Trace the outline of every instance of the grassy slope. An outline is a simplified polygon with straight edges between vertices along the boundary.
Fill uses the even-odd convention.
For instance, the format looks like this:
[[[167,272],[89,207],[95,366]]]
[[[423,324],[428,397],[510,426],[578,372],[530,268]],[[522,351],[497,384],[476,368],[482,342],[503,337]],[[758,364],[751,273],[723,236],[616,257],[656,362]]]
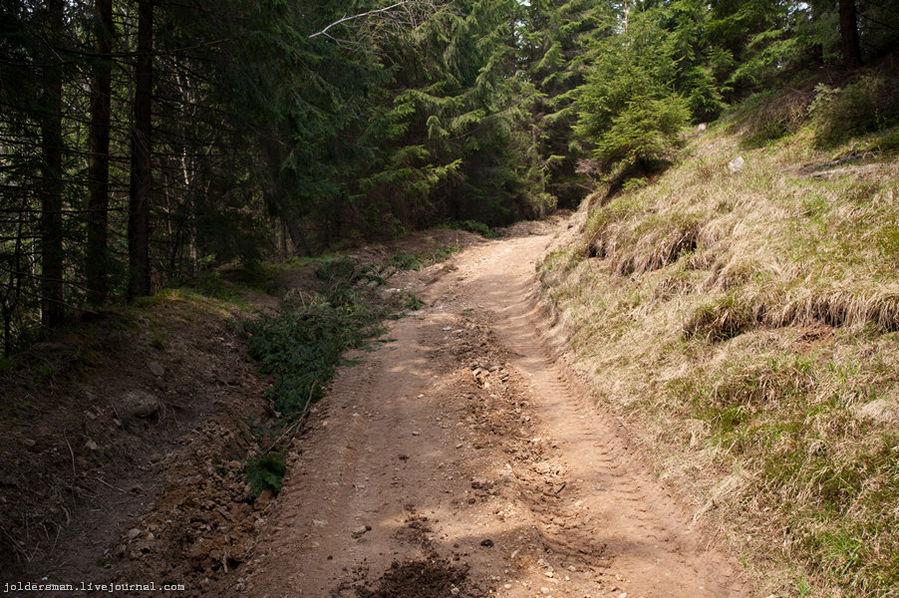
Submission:
[[[846,146],[826,152],[815,149],[807,130],[762,148],[746,149],[738,137],[720,128],[692,138],[675,166],[649,185],[582,208],[583,228],[576,240],[551,252],[540,268],[545,294],[565,327],[580,363],[594,373],[600,398],[636,424],[664,475],[690,489],[700,516],[727,523],[732,537],[752,562],[777,561],[780,574],[769,580],[770,590],[797,595],[846,596],[899,596],[899,245],[899,160],[882,155],[828,176],[812,176],[802,165],[821,164],[859,148]],[[741,154],[746,161],[742,172],[729,174],[726,163]]]

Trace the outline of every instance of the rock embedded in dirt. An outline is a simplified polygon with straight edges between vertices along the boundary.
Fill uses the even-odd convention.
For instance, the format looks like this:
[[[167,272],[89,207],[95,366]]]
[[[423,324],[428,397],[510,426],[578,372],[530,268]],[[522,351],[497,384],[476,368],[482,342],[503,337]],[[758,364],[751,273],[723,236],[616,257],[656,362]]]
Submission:
[[[134,390],[126,393],[122,399],[121,404],[123,413],[127,416],[142,418],[147,418],[159,412],[161,404],[158,398],[154,395],[146,391],[140,390]]]
[[[494,542],[490,539],[489,538],[481,541],[480,545],[487,548],[492,547],[494,546]]]
[[[745,165],[745,161],[742,156],[738,156],[738,157],[730,161],[727,165],[727,169],[730,174],[736,174],[742,171]]]
[[[353,530],[351,534],[353,538],[358,539],[372,529],[369,525],[365,525],[357,528]]]
[[[162,377],[165,373],[165,369],[161,364],[156,361],[151,360],[146,363],[147,368],[154,376],[158,377]]]

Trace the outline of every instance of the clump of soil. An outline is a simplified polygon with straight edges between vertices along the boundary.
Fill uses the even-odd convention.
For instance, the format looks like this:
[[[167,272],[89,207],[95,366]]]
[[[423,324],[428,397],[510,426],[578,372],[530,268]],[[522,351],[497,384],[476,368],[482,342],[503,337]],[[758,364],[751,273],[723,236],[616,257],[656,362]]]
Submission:
[[[225,578],[246,561],[255,541],[255,531],[272,500],[268,490],[255,499],[243,477],[243,461],[247,455],[259,451],[258,439],[248,425],[240,404],[232,404],[188,436],[185,445],[164,460],[165,482],[154,502],[140,514],[114,551],[113,569],[124,579],[152,579],[160,575],[172,582],[187,583],[187,595],[205,595],[204,586],[211,581]]]
[[[380,579],[376,581],[374,589],[358,588],[357,595],[361,598],[432,598],[436,596],[475,596],[464,588],[469,568],[465,565],[455,565],[446,560],[433,557],[428,559],[400,562],[395,561]]]
[[[411,512],[406,519],[403,527],[399,528],[393,536],[402,542],[414,545],[418,545],[426,548],[431,547],[433,543],[430,537],[433,531],[429,523],[429,519]]]

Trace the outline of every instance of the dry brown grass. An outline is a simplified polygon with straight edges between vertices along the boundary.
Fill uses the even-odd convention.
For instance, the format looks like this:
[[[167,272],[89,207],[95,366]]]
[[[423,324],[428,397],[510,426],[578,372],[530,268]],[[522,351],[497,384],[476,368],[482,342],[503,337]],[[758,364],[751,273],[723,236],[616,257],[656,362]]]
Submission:
[[[899,597],[899,349],[899,161],[881,155],[828,177],[813,177],[814,167],[865,147],[861,140],[826,153],[815,148],[811,131],[802,131],[765,147],[747,150],[737,135],[715,130],[690,142],[679,164],[651,185],[582,207],[580,237],[558,245],[539,267],[546,299],[583,367],[595,377],[598,397],[640,429],[645,445],[657,458],[660,474],[678,483],[694,498],[697,518],[711,518],[722,525],[773,594],[804,596]],[[741,173],[729,174],[725,164],[739,154],[747,161]]]

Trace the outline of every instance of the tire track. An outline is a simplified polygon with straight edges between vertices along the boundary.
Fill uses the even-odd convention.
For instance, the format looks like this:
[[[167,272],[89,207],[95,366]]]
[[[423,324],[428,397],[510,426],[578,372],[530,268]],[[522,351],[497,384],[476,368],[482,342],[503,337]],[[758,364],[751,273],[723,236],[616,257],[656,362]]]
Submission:
[[[603,538],[603,555],[612,560],[607,573],[617,579],[630,580],[626,588],[636,596],[743,596],[749,594],[741,582],[732,580],[732,568],[721,555],[702,549],[695,538],[699,532],[689,527],[689,518],[674,505],[667,492],[631,454],[628,444],[609,421],[588,401],[589,393],[557,361],[553,352],[540,336],[541,321],[532,293],[536,283],[530,271],[520,265],[513,272],[518,284],[497,287],[493,268],[488,264],[482,272],[469,271],[484,308],[496,314],[495,329],[503,345],[518,354],[511,362],[529,378],[538,399],[536,409],[567,462],[566,477],[586,481],[571,488],[571,497],[595,515],[587,521],[580,520],[563,529],[579,529],[581,535]],[[530,249],[532,257],[534,242],[516,252],[519,265],[531,261],[519,259]],[[494,262],[500,267],[504,256]],[[520,298],[510,303],[509,296]]]

